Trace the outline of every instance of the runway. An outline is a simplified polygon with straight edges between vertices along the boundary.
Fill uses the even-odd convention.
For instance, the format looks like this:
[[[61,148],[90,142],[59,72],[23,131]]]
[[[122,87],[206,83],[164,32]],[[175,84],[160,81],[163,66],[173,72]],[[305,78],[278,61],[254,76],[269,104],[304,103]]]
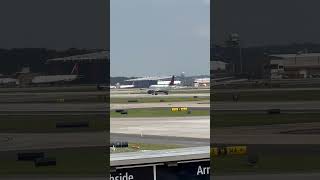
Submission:
[[[114,94],[147,94],[147,89],[149,88],[141,89],[137,88],[134,88],[130,89],[110,89],[110,93],[111,95]],[[172,89],[170,94],[174,94],[181,93],[181,94],[188,93],[193,93],[195,92],[200,93],[204,93],[210,91],[210,88],[182,88],[180,89]]]
[[[28,150],[43,149],[67,148],[82,147],[87,147],[106,146],[106,142],[107,132],[83,132],[79,133],[39,133],[35,134],[31,133],[0,133],[0,151]]]
[[[320,144],[320,130],[317,134],[312,130],[316,129],[320,129],[320,123],[299,123],[297,124],[281,124],[275,125],[253,126],[232,127],[218,128],[213,128],[211,136],[211,143],[224,144]],[[296,131],[302,130],[306,133],[302,134],[293,134],[289,131]],[[310,134],[306,134],[309,130]]]
[[[98,101],[99,97],[108,96],[107,92],[97,91],[94,91],[90,92],[50,92],[46,93],[42,92],[25,92],[5,93],[0,93],[0,103],[33,103],[46,102],[50,102],[54,103],[59,99],[63,98],[69,101],[75,101],[79,102],[81,101],[85,102],[89,100],[94,100]]]
[[[175,93],[166,95],[162,94],[155,95],[147,94],[112,94],[111,92],[110,97],[113,98],[164,98],[181,97],[192,97],[196,96],[201,97],[210,97],[210,93]]]
[[[125,134],[144,135],[151,135],[169,137],[180,137],[191,138],[210,139],[210,117],[198,116],[200,117],[173,117],[151,118],[110,118],[110,129],[111,133]]]
[[[106,113],[108,108],[109,104],[105,103],[89,103],[85,104],[69,103],[19,103],[9,104],[11,103],[3,104],[0,103],[0,113],[25,112],[32,112],[36,113],[47,112],[85,112],[89,113],[90,112],[97,112]],[[143,103],[121,104],[111,104],[110,110],[121,109],[147,108],[151,108],[160,107],[158,108],[167,107],[180,107],[209,108],[210,106],[209,101],[197,102],[183,102],[161,103]]]
[[[108,107],[108,103],[88,103],[84,104],[84,103],[80,104],[76,103],[17,103],[9,104],[11,103],[1,104],[0,102],[0,113],[7,112],[106,112]]]
[[[120,109],[128,109],[147,108],[156,108],[175,107],[180,107],[199,108],[210,108],[210,102],[208,101],[192,101],[190,102],[168,102],[150,103],[141,103],[123,104],[111,104],[110,110]]]
[[[140,136],[142,135],[126,134],[121,134],[111,133],[110,136],[110,141],[122,141],[138,143],[151,144],[159,144],[172,145],[176,145],[186,147],[192,147],[209,146],[211,141],[207,138],[196,138],[178,137],[158,136],[150,135],[146,135]]]
[[[246,144],[295,144],[299,144],[303,145],[308,144],[319,144],[320,146],[320,135],[278,135],[280,134],[274,135],[269,135],[271,134],[263,135],[236,135],[238,134],[232,135],[221,135],[215,134],[211,139],[211,143],[214,144]]]

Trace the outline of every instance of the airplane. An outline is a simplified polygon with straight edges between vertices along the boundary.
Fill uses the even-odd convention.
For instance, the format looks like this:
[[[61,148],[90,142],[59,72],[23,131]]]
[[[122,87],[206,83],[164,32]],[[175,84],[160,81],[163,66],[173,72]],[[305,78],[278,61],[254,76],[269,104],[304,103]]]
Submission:
[[[118,87],[110,85],[109,88],[112,89],[116,89]]]
[[[148,94],[157,95],[159,94],[157,93],[163,93],[167,95],[169,94],[169,90],[174,89],[177,87],[175,83],[176,82],[175,80],[175,76],[173,75],[171,80],[169,84],[162,84],[150,85],[149,89],[147,91]]]
[[[20,82],[16,79],[12,78],[0,78],[0,85],[2,85],[15,84],[15,85],[19,83]]]
[[[66,75],[42,75],[33,77],[32,81],[31,79],[31,84],[49,84],[58,83],[71,82],[79,78],[79,74],[78,76],[79,70],[79,65],[76,63],[73,68],[70,74]]]

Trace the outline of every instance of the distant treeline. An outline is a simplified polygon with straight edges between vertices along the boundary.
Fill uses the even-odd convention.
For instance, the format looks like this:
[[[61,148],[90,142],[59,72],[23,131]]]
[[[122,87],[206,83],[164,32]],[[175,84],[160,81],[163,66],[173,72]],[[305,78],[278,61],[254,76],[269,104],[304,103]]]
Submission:
[[[46,60],[54,58],[65,57],[69,56],[89,53],[93,52],[102,51],[100,50],[77,49],[57,50],[53,50],[42,48],[18,48],[16,49],[0,49],[0,74],[9,75],[21,70],[22,67],[30,67],[31,71],[37,73],[43,73],[47,72]]]

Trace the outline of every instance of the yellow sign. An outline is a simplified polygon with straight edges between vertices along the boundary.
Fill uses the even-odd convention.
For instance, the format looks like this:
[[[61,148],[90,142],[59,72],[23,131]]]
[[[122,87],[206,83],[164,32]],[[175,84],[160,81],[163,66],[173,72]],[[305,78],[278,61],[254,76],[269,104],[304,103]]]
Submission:
[[[59,99],[58,99],[55,101],[61,103],[65,102],[65,99],[61,98]]]
[[[211,148],[211,155],[213,156],[230,155],[245,155],[247,152],[247,146],[230,146],[228,147],[219,147]]]
[[[172,113],[173,112],[182,111],[188,111],[188,108],[186,107],[173,107],[175,108],[171,108]]]

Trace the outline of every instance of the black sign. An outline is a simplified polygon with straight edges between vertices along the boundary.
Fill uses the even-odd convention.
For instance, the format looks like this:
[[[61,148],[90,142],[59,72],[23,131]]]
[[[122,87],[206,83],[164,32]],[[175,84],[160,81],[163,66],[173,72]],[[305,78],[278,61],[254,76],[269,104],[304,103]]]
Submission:
[[[150,167],[136,167],[132,168],[118,169],[114,172],[111,172],[110,175],[110,180],[152,180],[154,179],[153,172],[153,166],[148,166]]]
[[[186,163],[182,162],[176,164],[168,165],[156,165],[156,180],[210,180],[210,161],[209,161],[191,162]],[[153,175],[154,168],[152,165],[147,167],[129,167],[121,169],[118,169],[114,172],[110,172],[110,180],[154,180],[154,173]]]
[[[196,162],[182,163],[178,163],[177,166],[169,166],[165,165],[161,166],[157,166],[157,180],[210,180],[210,161],[205,161],[201,162]]]

